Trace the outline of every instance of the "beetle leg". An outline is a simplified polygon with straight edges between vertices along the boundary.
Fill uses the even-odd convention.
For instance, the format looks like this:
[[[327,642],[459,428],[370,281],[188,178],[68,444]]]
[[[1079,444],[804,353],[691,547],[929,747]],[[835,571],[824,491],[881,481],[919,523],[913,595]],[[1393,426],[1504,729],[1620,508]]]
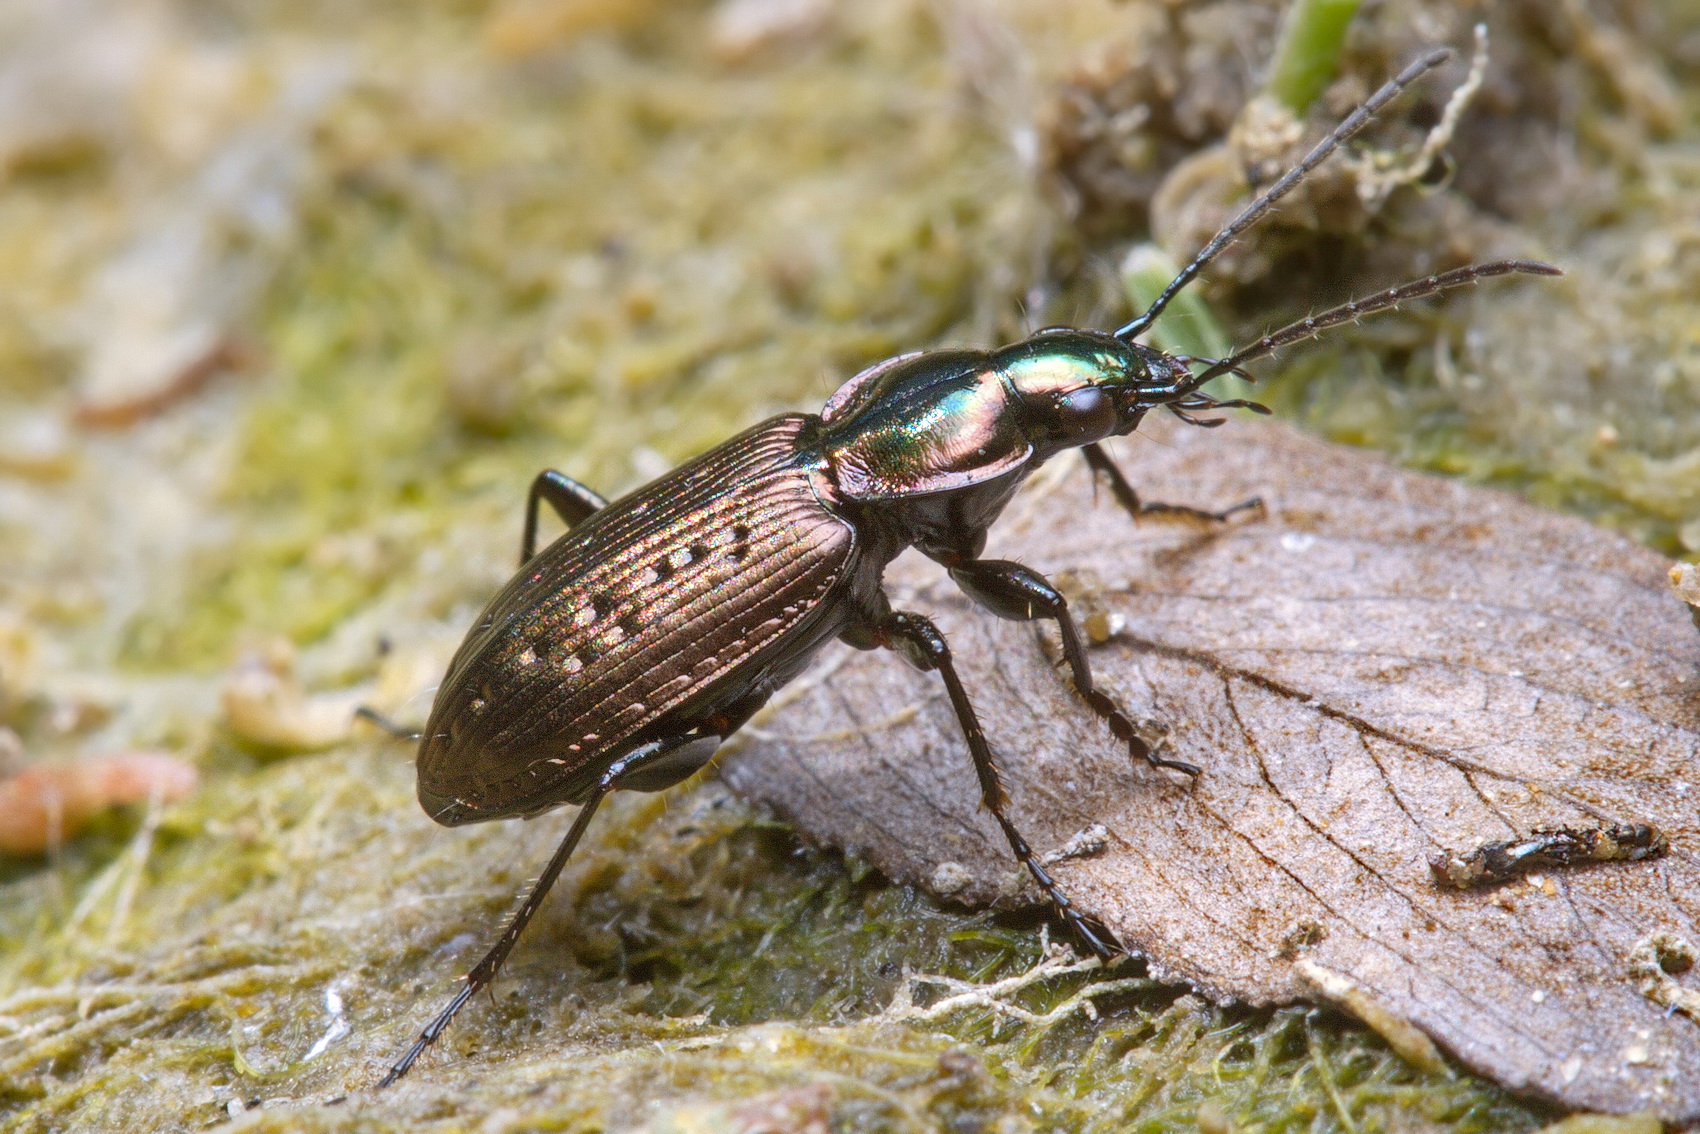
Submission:
[[[1130,754],[1153,765],[1197,776],[1201,769],[1187,762],[1161,758],[1139,734],[1133,721],[1108,695],[1096,689],[1082,639],[1064,596],[1042,575],[1019,563],[1001,560],[971,560],[948,566],[951,576],[971,599],[1000,617],[1016,621],[1054,620],[1060,632],[1064,656],[1070,669],[1075,689],[1094,713],[1104,720],[1114,735],[1128,745]]]
[[[619,787],[624,776],[642,769],[646,763],[673,750],[666,741],[641,747],[614,761],[600,777],[584,800],[569,831],[495,945],[465,977],[465,985],[422,1032],[402,1058],[391,1068],[378,1085],[381,1090],[403,1077],[422,1053],[436,1041],[465,1004],[480,991],[490,986],[528,923],[557,879],[605,796]]]
[[[1261,497],[1253,497],[1221,511],[1214,512],[1183,505],[1142,502],[1119,468],[1099,443],[1082,446],[1081,450],[1095,477],[1101,474],[1108,480],[1112,494],[1118,503],[1135,519],[1148,515],[1169,515],[1202,522],[1221,523],[1243,511],[1265,512],[1265,506]]]
[[[412,742],[420,740],[422,735],[418,729],[408,728],[394,721],[368,706],[362,705],[356,708],[353,715],[357,719],[364,719],[397,740]]]
[[[536,538],[539,501],[547,501],[569,530],[607,504],[606,500],[590,488],[555,470],[545,469],[534,478],[528,493],[520,563],[522,567],[534,556]]]
[[[1017,860],[1029,871],[1063,919],[1095,954],[1107,959],[1120,951],[1105,939],[1108,931],[1077,910],[1039,861],[1006,812],[1008,802],[990,746],[954,666],[949,648],[940,630],[927,618],[910,612],[892,611],[884,616],[873,633],[879,644],[895,651],[924,670],[936,670],[942,678],[965,736],[979,781],[983,805],[991,812],[1002,828]]]

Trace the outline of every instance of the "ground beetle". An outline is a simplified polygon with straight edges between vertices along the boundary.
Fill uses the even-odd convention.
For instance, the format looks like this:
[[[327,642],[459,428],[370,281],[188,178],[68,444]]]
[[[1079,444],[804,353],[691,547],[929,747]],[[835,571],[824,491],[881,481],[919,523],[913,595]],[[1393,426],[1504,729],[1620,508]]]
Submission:
[[[1557,268],[1523,260],[1480,264],[1417,280],[1288,326],[1221,361],[1172,356],[1134,341],[1204,266],[1407,85],[1451,54],[1433,51],[1388,83],[1216,236],[1141,316],[1112,333],[1055,327],[997,351],[952,349],[908,354],[872,366],[839,388],[819,414],[787,414],[765,421],[612,504],[557,471],[540,473],[528,495],[519,574],[493,599],[453,659],[433,704],[417,757],[419,800],[432,819],[447,825],[538,814],[567,802],[582,805],[567,835],[497,942],[380,1085],[397,1081],[475,993],[489,985],[609,791],[664,789],[705,766],[720,745],[835,637],[861,649],[888,648],[942,679],[966,738],[984,805],[1002,826],[1012,849],[1083,943],[1105,957],[1115,951],[1104,930],[1074,910],[1008,817],[996,762],[940,632],[927,617],[891,608],[880,582],[887,563],[911,546],[940,563],[973,600],[1003,619],[1054,621],[1076,692],[1138,759],[1195,776],[1198,768],[1156,754],[1110,697],[1095,688],[1081,637],[1062,595],[1040,574],[1016,562],[980,559],[988,529],[1029,474],[1062,449],[1078,448],[1132,517],[1160,512],[1216,522],[1256,501],[1219,513],[1142,502],[1099,443],[1131,432],[1157,407],[1204,426],[1194,412],[1259,404],[1210,397],[1204,384],[1276,349],[1360,316],[1485,277],[1512,273],[1557,274]],[[548,502],[569,532],[534,556],[539,502]]]

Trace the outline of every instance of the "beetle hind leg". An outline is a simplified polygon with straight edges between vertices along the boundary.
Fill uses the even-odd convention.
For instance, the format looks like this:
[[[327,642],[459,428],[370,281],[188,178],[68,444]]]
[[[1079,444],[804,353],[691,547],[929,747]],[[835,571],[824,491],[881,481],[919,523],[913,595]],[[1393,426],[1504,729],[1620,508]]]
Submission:
[[[424,1029],[401,1059],[391,1067],[377,1087],[386,1088],[404,1076],[426,1049],[433,1045],[467,1002],[480,991],[491,986],[499,970],[562,871],[604,798],[612,791],[629,785],[632,779],[640,779],[647,765],[677,751],[681,743],[663,741],[641,747],[612,762],[591,788],[564,839],[504,929],[495,946],[466,974],[464,987]]]
[[[955,668],[949,648],[940,630],[928,619],[915,613],[895,611],[886,613],[871,634],[874,643],[894,650],[925,671],[937,671],[943,680],[952,705],[965,736],[978,778],[983,805],[990,811],[1002,829],[1017,860],[1028,870],[1067,925],[1090,950],[1105,960],[1121,952],[1104,926],[1076,909],[1032,851],[1024,837],[1006,813],[1008,802],[992,751]]]
[[[420,730],[402,725],[369,706],[361,705],[355,709],[353,716],[358,719],[367,721],[396,740],[408,742],[415,742],[421,739],[422,734]]]
[[[1267,513],[1263,498],[1255,496],[1220,511],[1211,511],[1184,505],[1142,501],[1128,480],[1101,445],[1094,443],[1082,447],[1082,453],[1095,479],[1101,475],[1108,481],[1112,495],[1120,506],[1136,520],[1145,516],[1160,515],[1212,524],[1221,524],[1242,512]]]

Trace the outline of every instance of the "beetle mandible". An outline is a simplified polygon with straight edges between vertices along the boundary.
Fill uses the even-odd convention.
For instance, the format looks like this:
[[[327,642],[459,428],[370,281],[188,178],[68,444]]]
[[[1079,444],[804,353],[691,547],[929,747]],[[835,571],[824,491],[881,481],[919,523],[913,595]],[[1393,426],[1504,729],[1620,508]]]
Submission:
[[[430,817],[446,826],[538,814],[564,803],[581,805],[569,831],[498,940],[379,1086],[399,1080],[473,995],[489,985],[610,791],[658,791],[686,779],[834,637],[861,649],[886,648],[941,677],[965,737],[984,805],[1001,826],[1013,851],[1081,941],[1102,956],[1116,951],[1104,931],[1072,907],[1009,818],[995,759],[938,628],[921,614],[892,609],[880,583],[887,563],[911,546],[940,563],[971,599],[1003,619],[1054,622],[1075,691],[1136,758],[1193,776],[1199,768],[1158,755],[1112,699],[1095,687],[1080,634],[1062,595],[1040,574],[1016,562],[981,559],[988,530],[1028,474],[1064,449],[1077,448],[1133,518],[1158,512],[1216,523],[1258,501],[1217,512],[1142,502],[1099,443],[1134,431],[1148,412],[1161,407],[1196,425],[1220,424],[1195,413],[1237,406],[1268,413],[1253,401],[1216,399],[1201,389],[1210,380],[1333,326],[1465,283],[1509,273],[1560,274],[1553,266],[1519,259],[1482,263],[1419,279],[1289,325],[1218,361],[1170,355],[1135,341],[1206,265],[1409,84],[1452,54],[1443,48],[1424,56],[1386,84],[1218,233],[1140,316],[1111,333],[1055,327],[996,351],[948,349],[902,355],[862,371],[833,394],[820,414],[786,414],[763,422],[614,503],[552,469],[537,476],[528,493],[519,574],[494,597],[451,661],[422,734],[417,761],[419,800]],[[570,529],[535,555],[538,506],[546,501]]]

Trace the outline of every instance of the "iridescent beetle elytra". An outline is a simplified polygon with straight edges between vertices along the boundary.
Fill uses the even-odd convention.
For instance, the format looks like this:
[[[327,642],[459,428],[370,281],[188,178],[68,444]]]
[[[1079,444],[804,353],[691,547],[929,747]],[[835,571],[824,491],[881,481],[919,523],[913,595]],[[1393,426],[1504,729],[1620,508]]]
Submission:
[[[1056,327],[999,350],[940,350],[903,355],[866,369],[839,389],[820,412],[771,418],[613,503],[556,471],[539,474],[529,493],[519,573],[489,604],[449,665],[422,736],[417,760],[419,801],[434,820],[447,825],[534,815],[568,802],[581,805],[569,831],[499,939],[380,1085],[397,1081],[475,993],[489,985],[609,791],[660,790],[702,768],[721,744],[835,637],[862,649],[889,648],[942,679],[965,737],[984,805],[999,822],[1014,852],[1082,942],[1103,956],[1115,951],[1104,930],[1073,909],[1008,816],[997,765],[939,629],[919,614],[891,609],[881,583],[886,564],[910,546],[939,562],[974,601],[1001,618],[1055,623],[1076,693],[1138,759],[1195,776],[1199,769],[1154,753],[1116,703],[1095,687],[1081,637],[1063,597],[1043,576],[1015,562],[981,559],[987,532],[1028,474],[1062,450],[1078,448],[1130,515],[1174,511],[1212,522],[1229,515],[1142,503],[1099,442],[1131,433],[1154,408],[1204,426],[1197,412],[1257,404],[1211,397],[1204,385],[1282,347],[1358,317],[1476,280],[1510,273],[1559,274],[1547,264],[1513,259],[1479,264],[1416,280],[1285,327],[1218,361],[1172,356],[1134,341],[1204,267],[1411,82],[1450,56],[1430,52],[1388,83],[1214,237],[1144,313],[1112,333]],[[570,530],[534,555],[539,502],[548,502]]]

